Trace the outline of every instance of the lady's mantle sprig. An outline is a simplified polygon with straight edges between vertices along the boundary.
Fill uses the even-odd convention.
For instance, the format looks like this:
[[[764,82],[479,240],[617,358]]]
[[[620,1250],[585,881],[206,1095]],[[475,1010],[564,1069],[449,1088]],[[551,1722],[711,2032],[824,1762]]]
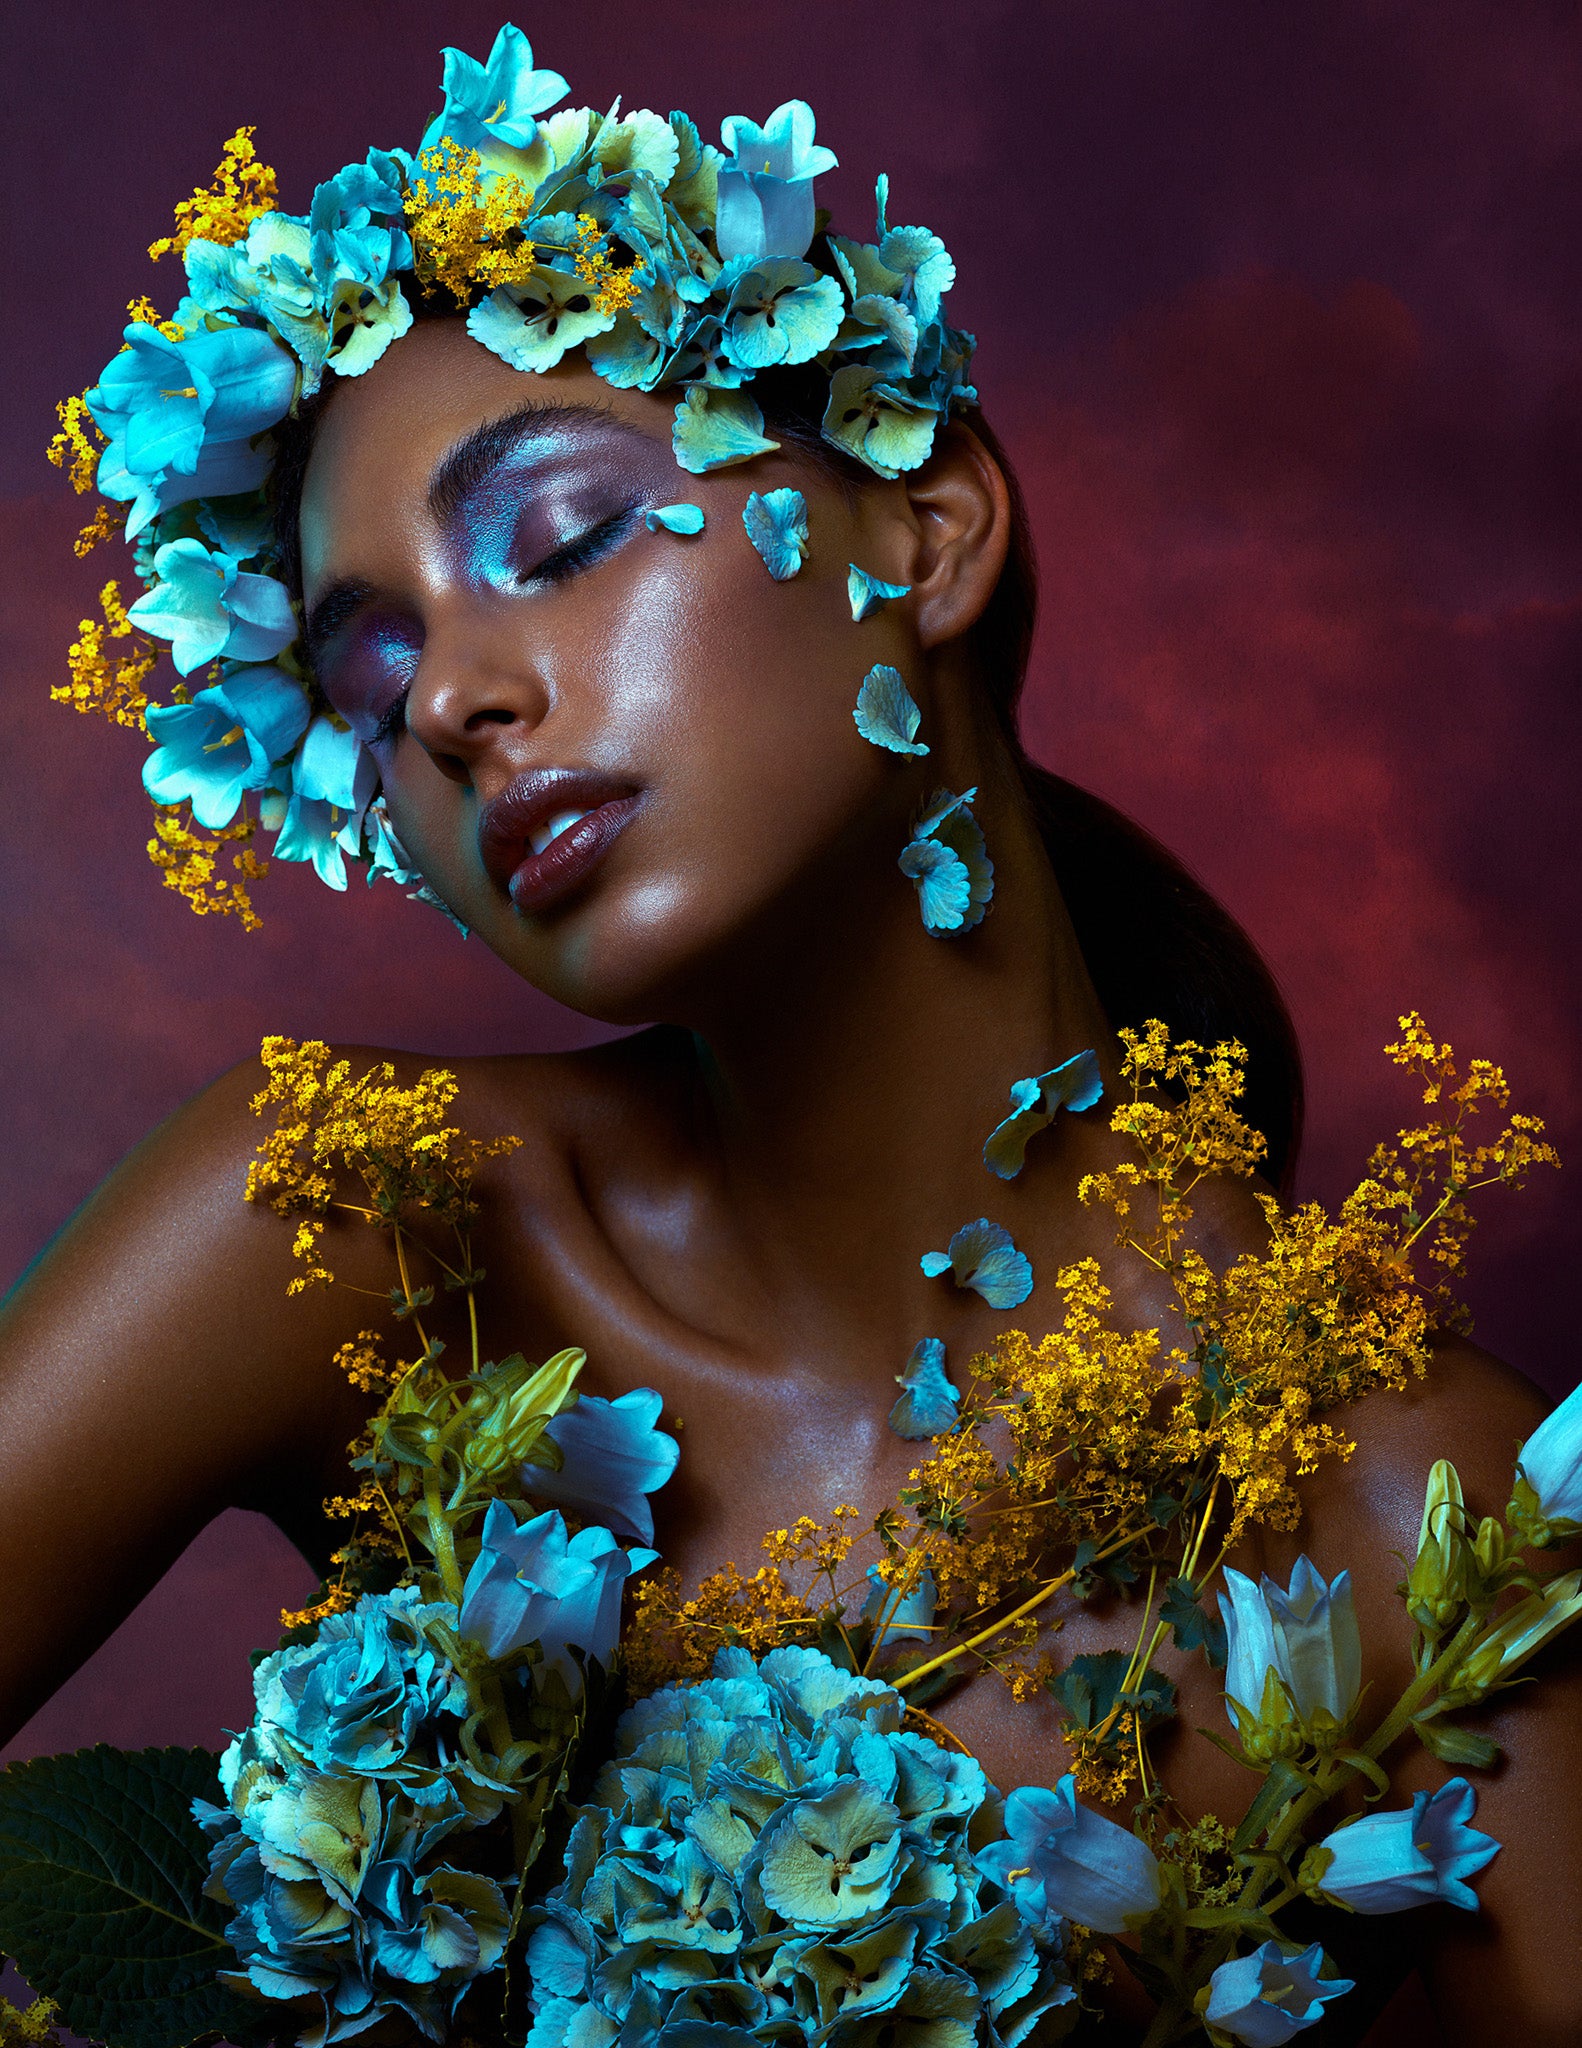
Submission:
[[[536,66],[526,36],[508,24],[483,62],[446,50],[443,105],[414,152],[376,150],[317,187],[303,216],[278,210],[275,175],[257,162],[248,129],[228,141],[214,184],[177,207],[177,230],[150,250],[181,257],[187,289],[169,320],[137,301],[120,350],[84,398],[65,401],[50,458],[105,501],[79,541],[81,551],[118,528],[132,544],[146,595],[127,608],[113,582],[71,650],[72,681],[56,698],[147,729],[155,743],[144,785],[162,812],[150,852],[192,906],[255,920],[246,886],[265,866],[247,843],[262,825],[278,859],[309,861],[327,884],[344,890],[349,859],[404,883],[417,881],[375,798],[377,778],[357,739],[316,694],[270,521],[271,432],[330,376],[361,376],[412,323],[412,292],[449,291],[477,341],[517,369],[547,372],[573,348],[611,385],[677,395],[673,442],[679,465],[697,475],[776,449],[749,385],[765,369],[815,365],[828,380],[824,438],[887,479],[926,460],[940,420],[976,399],[966,376],[974,344],[941,311],[956,268],[927,228],[889,225],[887,180],[879,179],[873,242],[819,233],[813,181],[836,164],[800,100],[779,107],[764,125],[733,115],[710,146],[687,115],[560,108],[567,81]],[[775,576],[795,573],[807,533],[771,492],[748,527]],[[151,707],[144,687],[164,642],[180,675],[207,672],[206,688]],[[228,848],[234,873],[214,873]]]

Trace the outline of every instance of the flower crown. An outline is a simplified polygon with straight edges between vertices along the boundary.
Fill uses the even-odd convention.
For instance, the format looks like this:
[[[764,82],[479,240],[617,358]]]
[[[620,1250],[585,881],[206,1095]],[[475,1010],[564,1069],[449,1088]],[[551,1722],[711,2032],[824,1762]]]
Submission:
[[[787,102],[764,125],[731,116],[716,150],[685,114],[554,109],[569,91],[562,76],[536,67],[525,35],[507,24],[484,63],[446,49],[443,105],[415,152],[374,150],[316,188],[305,217],[277,210],[275,173],[257,161],[248,128],[229,140],[212,186],[176,207],[176,231],[149,250],[183,257],[188,291],[165,321],[145,298],[132,304],[122,346],[91,390],[63,403],[50,459],[103,499],[76,552],[124,529],[145,593],[128,607],[112,581],[70,651],[71,680],[51,695],[145,732],[154,745],[142,779],[158,811],[149,855],[195,910],[227,912],[256,927],[248,886],[266,867],[250,844],[262,824],[278,859],[308,861],[332,888],[346,888],[348,859],[425,891],[389,827],[372,758],[315,689],[276,544],[270,484],[274,429],[332,374],[361,376],[413,322],[409,291],[452,293],[474,338],[516,369],[547,372],[573,347],[614,387],[678,392],[672,445],[681,468],[699,475],[776,449],[748,386],[766,368],[816,364],[830,379],[823,438],[885,478],[925,461],[940,419],[977,396],[965,379],[974,341],[941,317],[955,263],[929,229],[888,226],[888,179],[879,177],[874,243],[823,234],[813,180],[836,165],[805,102]],[[757,498],[755,543],[777,577],[800,563],[799,536],[778,492]],[[181,678],[205,672],[204,688],[178,682],[163,706],[145,694],[163,641]],[[694,507],[669,507],[664,523],[683,533],[702,523]],[[865,606],[898,592],[866,578]]]

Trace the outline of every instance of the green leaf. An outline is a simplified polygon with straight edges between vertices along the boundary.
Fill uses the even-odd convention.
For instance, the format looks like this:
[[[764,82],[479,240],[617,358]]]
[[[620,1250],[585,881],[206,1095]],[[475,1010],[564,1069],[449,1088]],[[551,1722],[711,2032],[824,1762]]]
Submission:
[[[1048,1688],[1073,1720],[1086,1729],[1100,1726],[1119,1707],[1132,1709],[1144,1728],[1171,1717],[1175,1711],[1176,1687],[1167,1677],[1151,1669],[1145,1670],[1137,1686],[1122,1691],[1131,1660],[1126,1653],[1118,1650],[1079,1656],[1048,1681]]]
[[[1487,1769],[1499,1758],[1500,1746],[1493,1739],[1444,1720],[1418,1718],[1412,1724],[1422,1743],[1440,1760],[1453,1765]]]
[[[1274,1820],[1282,1808],[1312,1785],[1312,1779],[1285,1759],[1276,1759],[1271,1766],[1265,1782],[1252,1802],[1233,1839],[1233,1849],[1246,1850]]]
[[[255,2009],[217,1982],[216,1971],[238,1965],[223,1932],[229,1912],[202,1894],[208,1871],[208,1844],[189,1812],[193,1797],[218,1798],[217,1755],[206,1750],[154,1749],[129,1753],[103,1746],[12,1764],[0,1773],[0,1949],[13,1958],[35,1991],[56,1999],[67,2027],[110,2048],[174,2048],[221,2036],[244,2042],[260,2033]]]
[[[1172,1628],[1176,1646],[1185,1652],[1201,1649],[1212,1669],[1223,1669],[1226,1663],[1227,1645],[1225,1626],[1219,1616],[1208,1612],[1200,1604],[1191,1580],[1173,1576],[1168,1582],[1160,1619]]]

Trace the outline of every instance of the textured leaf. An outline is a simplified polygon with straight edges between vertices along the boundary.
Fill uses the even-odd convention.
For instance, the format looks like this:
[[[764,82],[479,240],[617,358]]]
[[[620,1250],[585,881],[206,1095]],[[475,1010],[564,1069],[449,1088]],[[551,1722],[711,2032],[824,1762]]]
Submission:
[[[13,1764],[0,1773],[0,1948],[14,1959],[34,1989],[59,2001],[63,2021],[75,2032],[114,2048],[169,2048],[222,2035],[243,2042],[259,2034],[254,2010],[217,1982],[216,1971],[237,1966],[224,1932],[227,1910],[202,1895],[208,1867],[207,1843],[189,1811],[193,1797],[215,1797],[217,1756],[206,1750],[154,1749],[130,1753],[101,1747]]]
[[[1491,1738],[1445,1720],[1418,1718],[1412,1724],[1421,1741],[1438,1759],[1450,1765],[1489,1769],[1500,1755],[1500,1745]]]
[[[1048,1680],[1048,1688],[1078,1725],[1090,1729],[1100,1726],[1119,1708],[1131,1709],[1144,1729],[1174,1716],[1176,1688],[1166,1676],[1150,1669],[1144,1672],[1139,1687],[1122,1690],[1131,1660],[1122,1650],[1077,1656],[1058,1674]]]
[[[1193,1586],[1189,1580],[1173,1576],[1168,1583],[1160,1618],[1172,1628],[1176,1646],[1186,1652],[1201,1648],[1212,1669],[1224,1669],[1227,1655],[1227,1637],[1224,1622],[1217,1616],[1206,1612],[1198,1602]]]

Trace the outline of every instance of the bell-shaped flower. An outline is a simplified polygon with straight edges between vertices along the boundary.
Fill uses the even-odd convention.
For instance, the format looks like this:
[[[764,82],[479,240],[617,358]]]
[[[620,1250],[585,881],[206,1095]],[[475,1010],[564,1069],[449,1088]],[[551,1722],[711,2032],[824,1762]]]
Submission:
[[[807,363],[833,341],[842,321],[844,302],[839,282],[801,260],[765,258],[743,266],[731,286],[723,314],[725,355],[739,368],[755,374],[767,367]],[[727,270],[721,284],[732,274]]]
[[[898,865],[916,884],[924,927],[934,935],[960,935],[978,925],[993,895],[993,864],[988,858],[983,835],[969,807],[975,787],[959,795],[937,790],[913,826],[913,837],[898,859]]]
[[[777,450],[780,444],[764,435],[763,412],[746,391],[713,388],[695,384],[689,386],[677,407],[672,432],[673,451],[680,466],[691,474],[702,474]]]
[[[753,546],[774,580],[783,582],[795,576],[800,569],[808,542],[808,519],[806,501],[801,491],[782,487],[766,493],[750,492],[743,510],[743,524]]]
[[[1318,1846],[1332,1858],[1318,1881],[1324,1893],[1362,1914],[1386,1914],[1440,1901],[1474,1912],[1480,1903],[1467,1880],[1497,1855],[1500,1844],[1469,1824],[1476,1805],[1474,1789],[1464,1778],[1456,1777],[1434,1792],[1418,1791],[1409,1809],[1370,1813],[1328,1835]]]
[[[312,273],[311,236],[307,218],[272,211],[254,219],[243,238],[229,245],[194,237],[184,255],[190,289],[196,302],[208,312],[241,311],[252,313],[266,321],[307,367],[304,389],[316,389],[328,345],[329,329],[316,300]]]
[[[196,822],[208,830],[218,830],[233,821],[244,791],[265,786],[273,764],[282,760],[298,742],[308,723],[308,702],[300,684],[274,666],[239,669],[220,684],[200,692],[187,704],[149,707],[145,718],[155,745],[143,768],[144,787],[154,803],[168,805],[189,802]]]
[[[182,676],[220,657],[247,662],[262,662],[287,647],[296,638],[297,626],[287,589],[277,578],[242,571],[235,557],[208,549],[199,539],[182,538],[157,548],[153,566],[158,580],[129,611],[129,617],[142,631],[171,642],[172,660]]]
[[[924,1565],[914,1584],[903,1593],[885,1580],[877,1563],[867,1568],[866,1579],[870,1589],[861,1611],[861,1618],[876,1625],[876,1643],[906,1639],[928,1641],[932,1635],[937,1602],[937,1590],[932,1572]]]
[[[1479,1638],[1442,1695],[1442,1706],[1478,1704],[1489,1692],[1510,1683],[1515,1673],[1554,1637],[1582,1615],[1582,1570],[1556,1576],[1498,1615],[1494,1625]]]
[[[743,116],[728,117],[722,125],[722,140],[731,157],[718,171],[715,234],[720,257],[804,257],[815,233],[814,178],[838,166],[834,153],[814,142],[816,121],[810,105],[798,100],[778,106],[762,127]]]
[[[1353,1988],[1354,1980],[1320,1977],[1325,1955],[1317,1943],[1302,1951],[1270,1939],[1246,1956],[1218,1966],[1211,1977],[1202,2018],[1212,2028],[1249,2048],[1277,2048],[1321,2020],[1325,2004]]]
[[[835,371],[822,424],[823,436],[888,481],[921,465],[930,456],[939,415],[938,407],[918,399],[886,379],[881,371],[873,366],[848,364]]]
[[[861,736],[875,746],[905,756],[926,756],[931,749],[915,739],[921,723],[921,712],[898,669],[885,664],[875,664],[860,686],[853,719]]]
[[[895,1377],[903,1392],[889,1411],[888,1425],[899,1437],[911,1441],[934,1437],[955,1428],[960,1396],[945,1370],[946,1348],[942,1340],[927,1337],[914,1345],[902,1374]]]
[[[466,323],[471,336],[514,369],[547,373],[570,350],[614,326],[615,312],[600,310],[587,282],[575,273],[539,265],[525,284],[501,286],[471,309]]]
[[[848,564],[848,595],[853,621],[861,623],[885,602],[896,600],[909,594],[912,586],[887,582],[872,575],[855,564]]]
[[[1037,1927],[1055,1915],[1116,1936],[1159,1908],[1160,1870],[1153,1851],[1135,1835],[1077,1802],[1074,1777],[1067,1772],[1052,1791],[1028,1786],[1011,1792],[1004,1806],[1007,1840],[990,1844],[976,1858],[977,1867],[1009,1893],[1025,1920]]]
[[[1513,1518],[1533,1529],[1533,1540],[1542,1543],[1566,1539],[1582,1531],[1582,1384],[1578,1385],[1524,1443],[1517,1464],[1518,1484]],[[1522,1495],[1522,1483],[1535,1499],[1527,1502]]]
[[[988,1218],[979,1218],[954,1232],[947,1251],[925,1253],[919,1261],[924,1274],[934,1278],[951,1271],[957,1286],[975,1291],[992,1307],[1002,1309],[1018,1306],[1033,1290],[1033,1270],[1025,1255],[1016,1249],[1008,1231]]]
[[[529,149],[538,138],[537,116],[554,107],[570,90],[560,73],[535,68],[531,45],[522,30],[508,23],[499,30],[486,61],[481,63],[455,47],[444,48],[444,107],[423,137],[423,148],[432,148],[446,135],[462,147],[486,151],[496,144],[515,150]]]
[[[1018,1080],[1011,1088],[1012,1113],[998,1125],[984,1145],[983,1160],[990,1173],[1009,1181],[1021,1171],[1030,1137],[1047,1127],[1062,1106],[1078,1113],[1092,1107],[1101,1097],[1103,1085],[1096,1053],[1089,1048],[1041,1075]]]
[[[154,327],[138,321],[124,329],[126,346],[109,364],[87,397],[88,408],[107,439],[96,477],[101,494],[115,501],[132,501],[126,537],[133,541],[161,510],[194,498],[232,494],[258,488],[269,471],[269,450],[255,448],[252,441],[287,414],[296,390],[298,371],[291,354],[264,330],[236,327],[202,329],[171,341]]]
[[[622,1550],[608,1529],[591,1525],[570,1537],[560,1512],[550,1509],[519,1526],[505,1501],[492,1501],[484,1522],[480,1552],[465,1581],[459,1624],[461,1634],[478,1642],[496,1662],[536,1642],[547,1666],[558,1671],[574,1695],[581,1690],[580,1671],[570,1652],[575,1648],[608,1668],[617,1642],[624,1580],[657,1558],[651,1549]]]
[[[612,1400],[586,1395],[551,1419],[544,1431],[560,1451],[562,1461],[558,1471],[535,1464],[522,1468],[523,1489],[643,1545],[652,1544],[654,1528],[650,1496],[669,1480],[679,1459],[677,1439],[658,1428],[664,1402],[658,1391],[639,1387]]]
[[[278,860],[310,862],[323,882],[340,891],[347,887],[345,860],[362,852],[362,820],[377,787],[378,773],[372,756],[351,731],[322,713],[313,720],[283,780],[289,786],[265,808],[264,822],[277,832],[273,853]]]
[[[1226,1693],[1244,1743],[1266,1724],[1262,1711],[1269,1673],[1274,1671],[1281,1691],[1307,1734],[1317,1737],[1332,1737],[1351,1718],[1361,1686],[1361,1646],[1348,1571],[1327,1584],[1305,1556],[1299,1558],[1286,1592],[1265,1575],[1259,1585],[1231,1567],[1224,1573],[1229,1599],[1221,1593],[1218,1604],[1227,1630]]]

